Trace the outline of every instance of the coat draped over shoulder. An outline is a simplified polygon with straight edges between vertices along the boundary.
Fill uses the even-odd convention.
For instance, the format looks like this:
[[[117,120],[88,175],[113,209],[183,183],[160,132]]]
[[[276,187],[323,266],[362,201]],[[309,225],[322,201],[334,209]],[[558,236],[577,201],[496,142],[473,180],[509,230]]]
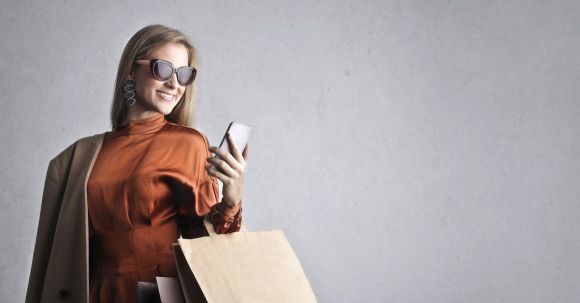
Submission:
[[[88,302],[89,271],[88,240],[88,226],[86,181],[103,142],[104,133],[80,139],[61,152],[49,162],[44,187],[38,227],[28,287],[25,302],[57,302],[64,300],[71,302]]]

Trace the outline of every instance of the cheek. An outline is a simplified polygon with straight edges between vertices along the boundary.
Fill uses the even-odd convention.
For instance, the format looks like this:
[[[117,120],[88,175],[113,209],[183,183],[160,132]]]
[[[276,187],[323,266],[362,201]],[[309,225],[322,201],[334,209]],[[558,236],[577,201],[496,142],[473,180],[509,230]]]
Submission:
[[[157,80],[147,79],[141,82],[141,85],[136,87],[136,89],[141,96],[149,98],[155,95],[155,91],[157,90]]]
[[[145,86],[145,90],[148,90],[153,92],[163,86],[163,84],[155,79],[149,78],[144,82]]]

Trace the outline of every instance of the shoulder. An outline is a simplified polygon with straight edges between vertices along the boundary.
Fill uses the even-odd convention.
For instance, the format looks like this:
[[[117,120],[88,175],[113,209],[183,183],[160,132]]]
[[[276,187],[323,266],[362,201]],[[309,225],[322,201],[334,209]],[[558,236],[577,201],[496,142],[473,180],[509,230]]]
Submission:
[[[172,123],[167,123],[165,131],[165,139],[164,146],[171,146],[173,151],[181,154],[182,155],[194,155],[194,159],[203,159],[204,162],[206,157],[210,156],[208,138],[202,131],[196,128],[181,125]]]
[[[209,146],[209,142],[207,136],[200,130],[196,128],[192,127],[185,126],[168,122],[166,128],[167,132],[171,134],[172,136],[176,136],[180,142],[185,143],[196,145],[206,148]]]
[[[86,149],[90,147],[94,144],[102,142],[105,133],[96,134],[89,136],[83,137],[73,142],[51,159],[51,162],[56,163],[68,162],[77,149]]]

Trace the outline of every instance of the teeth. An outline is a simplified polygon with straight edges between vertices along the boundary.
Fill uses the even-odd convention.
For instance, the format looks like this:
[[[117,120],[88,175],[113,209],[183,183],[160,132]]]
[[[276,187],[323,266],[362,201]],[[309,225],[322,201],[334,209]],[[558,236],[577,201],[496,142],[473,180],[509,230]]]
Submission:
[[[174,96],[170,94],[162,93],[164,92],[157,91],[158,94],[162,97],[167,100],[172,100]]]

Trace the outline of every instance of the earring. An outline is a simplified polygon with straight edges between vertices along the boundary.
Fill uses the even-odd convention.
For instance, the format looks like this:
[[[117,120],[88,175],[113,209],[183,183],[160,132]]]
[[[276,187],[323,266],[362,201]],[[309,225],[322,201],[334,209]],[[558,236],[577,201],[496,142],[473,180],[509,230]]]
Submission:
[[[135,95],[135,81],[132,79],[127,79],[125,82],[124,89],[123,87],[124,92],[124,96],[125,102],[127,106],[131,106],[135,104],[136,101],[134,97]]]

